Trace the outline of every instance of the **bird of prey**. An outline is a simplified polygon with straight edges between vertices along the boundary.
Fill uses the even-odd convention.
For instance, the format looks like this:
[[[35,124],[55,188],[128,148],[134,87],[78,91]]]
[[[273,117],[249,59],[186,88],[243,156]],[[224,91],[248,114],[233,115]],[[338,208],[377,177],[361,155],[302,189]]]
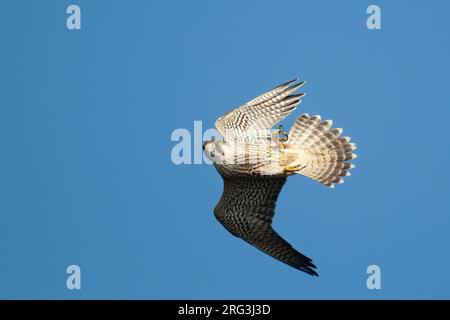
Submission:
[[[296,79],[278,86],[218,118],[215,125],[224,140],[214,139],[203,144],[204,153],[212,162],[224,181],[223,193],[214,210],[215,217],[231,234],[244,240],[269,255],[288,265],[312,275],[317,276],[316,268],[311,259],[299,252],[274,231],[271,225],[274,215],[277,198],[288,177],[297,174],[303,175],[332,188],[337,184],[343,183],[343,176],[350,176],[349,170],[355,166],[348,161],[357,157],[353,152],[357,147],[351,142],[349,137],[341,136],[342,128],[332,128],[332,120],[322,121],[319,115],[311,116],[305,113],[299,116],[287,134],[280,125],[274,130],[274,126],[294,111],[301,101],[305,93],[294,94],[304,83]]]

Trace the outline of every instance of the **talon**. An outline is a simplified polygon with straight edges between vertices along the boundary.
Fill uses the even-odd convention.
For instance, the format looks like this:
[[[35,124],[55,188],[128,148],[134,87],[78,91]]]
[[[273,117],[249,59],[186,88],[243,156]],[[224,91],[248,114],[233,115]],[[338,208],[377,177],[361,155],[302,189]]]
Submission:
[[[278,133],[279,137],[279,141],[282,142],[286,142],[288,139],[288,134],[284,131],[279,131]]]
[[[299,171],[300,167],[301,167],[300,165],[294,166],[288,166],[290,165],[284,167],[284,171],[289,172],[295,172]]]
[[[277,129],[278,138],[279,142],[286,142],[288,139],[288,135],[284,130],[283,126],[282,125],[278,125],[276,131]]]

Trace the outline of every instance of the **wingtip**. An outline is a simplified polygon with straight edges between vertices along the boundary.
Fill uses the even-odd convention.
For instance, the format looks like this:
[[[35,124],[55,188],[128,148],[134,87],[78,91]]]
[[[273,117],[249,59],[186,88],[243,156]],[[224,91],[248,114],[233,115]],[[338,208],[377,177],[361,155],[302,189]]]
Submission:
[[[312,276],[319,276],[316,270],[314,269],[318,268],[312,263],[312,260],[305,256],[302,257],[308,261],[304,261],[300,264],[291,264],[291,266],[298,270],[299,270],[308,274]]]
[[[314,276],[318,277],[320,275],[315,271],[317,270],[313,270],[317,267],[316,266],[312,264],[312,266],[310,267],[306,267],[299,269],[302,271],[312,276]]]
[[[299,78],[294,78],[296,79],[293,79],[280,85],[279,87],[290,87],[295,89],[296,90],[301,87],[307,82],[303,80],[297,83],[295,82],[299,81]]]
[[[293,83],[299,80],[297,79],[299,78],[294,78],[296,79],[291,80],[281,84],[282,85],[280,85],[275,88],[280,88],[287,87]]]
[[[290,87],[295,91],[302,87],[303,87],[303,86],[305,83],[305,81],[301,81],[297,83],[296,83]]]

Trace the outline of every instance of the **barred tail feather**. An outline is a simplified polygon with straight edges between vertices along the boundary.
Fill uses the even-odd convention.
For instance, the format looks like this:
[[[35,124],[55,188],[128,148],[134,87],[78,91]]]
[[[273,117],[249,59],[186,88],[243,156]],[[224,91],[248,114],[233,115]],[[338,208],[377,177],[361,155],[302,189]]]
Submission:
[[[354,168],[354,165],[346,161],[356,158],[356,156],[353,152],[356,148],[355,144],[350,142],[350,138],[341,136],[343,130],[339,128],[332,128],[332,121],[328,120],[322,121],[320,115],[310,116],[307,114],[303,114],[296,120],[289,133],[288,143],[295,151],[297,149],[298,159],[289,165],[290,171],[307,176],[330,187],[334,187],[334,183],[343,183],[343,176],[350,176],[349,169]]]

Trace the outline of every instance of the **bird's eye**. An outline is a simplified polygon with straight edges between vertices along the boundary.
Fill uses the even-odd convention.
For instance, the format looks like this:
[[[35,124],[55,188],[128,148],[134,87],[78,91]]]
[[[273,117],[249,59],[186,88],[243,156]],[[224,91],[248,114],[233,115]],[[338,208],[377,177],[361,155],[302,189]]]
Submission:
[[[202,146],[203,152],[205,149],[205,145]]]
[[[211,157],[215,157],[215,152],[213,151],[211,151]]]

